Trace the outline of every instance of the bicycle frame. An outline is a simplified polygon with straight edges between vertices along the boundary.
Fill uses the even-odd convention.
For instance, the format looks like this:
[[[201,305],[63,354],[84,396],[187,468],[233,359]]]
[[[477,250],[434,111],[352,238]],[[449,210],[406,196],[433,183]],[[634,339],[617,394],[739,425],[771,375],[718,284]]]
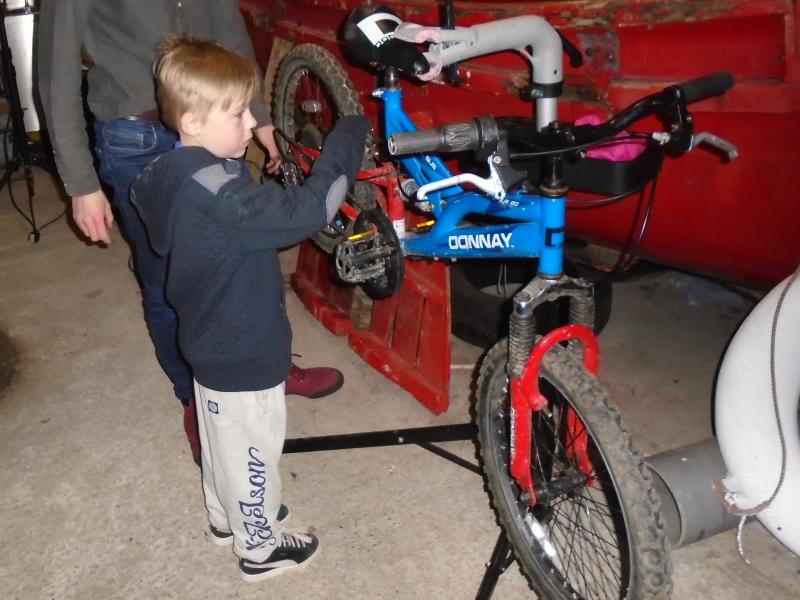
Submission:
[[[402,254],[407,257],[461,259],[539,258],[539,274],[550,279],[563,273],[563,251],[565,232],[566,196],[554,198],[515,191],[500,199],[491,198],[486,194],[464,189],[460,184],[432,192],[428,196],[435,222],[427,232],[406,235],[403,228],[397,228]],[[383,190],[387,211],[392,218],[403,218],[406,203],[398,190],[398,174],[391,162],[372,169],[362,170],[357,174],[357,181],[368,182]],[[384,103],[384,122],[387,138],[395,133],[418,130],[402,107],[402,91],[399,87],[380,88],[372,94]],[[399,162],[420,186],[443,180],[452,176],[443,161],[436,155],[424,154],[400,158]],[[479,226],[458,226],[468,215],[483,215],[516,222]],[[311,169],[306,159],[314,159],[318,152],[307,148],[294,148],[295,157],[307,174]],[[355,219],[358,211],[348,204],[343,204],[341,210],[350,220]]]
[[[552,198],[515,191],[500,199],[491,198],[485,194],[467,190],[458,184],[448,188],[430,193],[428,197],[436,222],[427,233],[405,236],[400,241],[404,256],[454,259],[539,258],[539,270],[542,275],[552,277],[562,273],[566,206],[566,197]],[[417,129],[402,107],[402,91],[398,86],[376,90],[373,94],[384,103],[384,125],[387,138],[395,133],[413,131]],[[420,186],[451,177],[451,173],[439,157],[426,154],[400,158],[401,164]],[[469,215],[482,215],[517,221],[513,223],[479,226],[458,226]]]

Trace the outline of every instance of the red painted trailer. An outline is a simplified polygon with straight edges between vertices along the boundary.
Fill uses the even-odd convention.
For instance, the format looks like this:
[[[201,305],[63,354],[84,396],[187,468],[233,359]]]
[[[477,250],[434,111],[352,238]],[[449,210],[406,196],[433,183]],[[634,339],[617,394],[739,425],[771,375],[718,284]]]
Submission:
[[[486,1],[456,2],[456,24],[468,25],[520,14],[543,15],[583,52],[586,61],[580,69],[566,67],[565,91],[559,117],[568,120],[591,112],[605,117],[643,95],[678,81],[721,70],[732,72],[738,83],[728,95],[692,105],[696,131],[710,131],[738,145],[741,157],[727,165],[711,152],[698,150],[676,160],[668,159],[660,177],[655,205],[639,254],[655,261],[706,274],[766,286],[781,280],[800,263],[800,195],[797,191],[800,178],[800,37],[797,28],[800,5],[790,0],[535,0],[512,2]],[[525,61],[511,52],[464,62],[458,67],[464,82],[459,88],[446,85],[441,79],[424,85],[406,81],[405,107],[422,126],[469,118],[477,114],[530,115],[533,107],[518,96],[529,80]],[[259,59],[269,78],[274,75],[275,39],[288,44],[316,43],[332,51],[341,60],[356,87],[367,114],[375,117],[379,106],[369,95],[377,80],[375,74],[346,60],[338,32],[348,12],[361,3],[355,0],[239,0]],[[568,230],[574,235],[615,249],[623,246],[634,221],[638,200],[637,196],[609,206],[568,211]],[[440,24],[441,3],[422,0],[385,0],[384,4],[406,20],[432,25]]]

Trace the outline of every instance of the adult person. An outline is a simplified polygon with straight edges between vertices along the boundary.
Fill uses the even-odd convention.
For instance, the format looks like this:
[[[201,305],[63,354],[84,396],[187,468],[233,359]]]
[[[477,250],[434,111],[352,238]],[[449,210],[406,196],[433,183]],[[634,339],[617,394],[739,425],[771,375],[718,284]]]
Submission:
[[[168,34],[190,35],[212,40],[235,52],[251,59],[255,56],[236,0],[43,0],[40,12],[38,48],[39,90],[58,171],[72,204],[72,216],[79,229],[90,241],[110,244],[114,213],[131,247],[136,275],[142,291],[144,314],[159,364],[172,382],[175,394],[184,406],[184,426],[196,463],[200,454],[191,370],[177,347],[177,314],[165,298],[166,260],[152,251],[143,225],[129,199],[130,185],[149,162],[175,146],[176,134],[159,122],[152,66],[161,40]],[[286,393],[318,398],[338,390],[344,381],[341,372],[329,367],[302,369],[293,364],[286,382]],[[269,154],[268,171],[276,174],[280,161],[266,104],[260,97],[251,108],[257,123],[253,133]],[[83,109],[81,86],[82,50],[90,60],[87,76],[89,108],[94,117],[95,152],[100,169],[95,171]],[[111,205],[100,179],[112,190]]]

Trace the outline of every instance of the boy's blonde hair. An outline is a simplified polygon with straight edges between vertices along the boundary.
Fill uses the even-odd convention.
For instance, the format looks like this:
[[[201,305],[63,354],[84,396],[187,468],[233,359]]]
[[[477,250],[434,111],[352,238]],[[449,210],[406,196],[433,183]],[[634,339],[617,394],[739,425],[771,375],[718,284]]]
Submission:
[[[154,68],[157,82],[157,94],[162,120],[175,131],[179,131],[181,117],[188,112],[193,112],[204,122],[212,108],[219,108],[224,111],[237,104],[248,107],[260,90],[261,80],[259,69],[255,63],[213,42],[194,38],[168,36],[162,41],[158,58]]]

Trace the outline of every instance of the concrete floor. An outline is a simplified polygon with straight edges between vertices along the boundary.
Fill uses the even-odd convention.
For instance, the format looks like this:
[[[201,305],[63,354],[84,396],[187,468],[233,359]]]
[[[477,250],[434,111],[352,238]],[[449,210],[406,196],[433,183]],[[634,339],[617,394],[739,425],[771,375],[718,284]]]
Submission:
[[[414,446],[285,456],[282,464],[286,504],[292,508],[291,524],[313,527],[323,542],[320,556],[305,570],[255,585],[241,583],[233,554],[208,542],[199,473],[190,458],[181,423],[181,410],[155,360],[142,318],[136,283],[127,268],[128,250],[117,231],[113,245],[105,250],[80,243],[64,219],[46,229],[38,245],[26,242],[27,225],[10,207],[5,189],[0,202],[0,334],[8,337],[17,355],[0,356],[3,365],[17,364],[9,385],[0,377],[0,599],[210,598],[467,599],[474,597],[499,531],[479,477]],[[690,282],[693,296],[714,296],[694,306],[687,300],[683,275],[663,271],[616,285],[613,316],[601,339],[603,377],[645,455],[699,440],[709,434],[713,374],[726,342],[749,306],[715,288]],[[306,313],[290,292],[289,307],[300,365],[336,364],[346,376],[344,389],[323,400],[289,398],[289,437],[464,422],[468,417],[470,369],[453,369],[452,409],[437,418],[350,352],[344,339],[333,337]],[[745,565],[737,555],[731,531],[674,552],[674,599],[745,600],[761,597],[780,600],[800,597],[800,559],[787,551],[755,522],[745,527],[745,548],[753,564]],[[42,223],[64,208],[48,175],[37,171],[36,211]],[[515,567],[502,576],[493,598],[498,600],[536,597]],[[473,364],[480,350],[455,341],[453,364]],[[446,444],[448,449],[470,458],[475,454],[470,442]],[[283,256],[287,274],[292,270],[292,251]],[[22,199],[25,186],[16,182],[14,191]]]

